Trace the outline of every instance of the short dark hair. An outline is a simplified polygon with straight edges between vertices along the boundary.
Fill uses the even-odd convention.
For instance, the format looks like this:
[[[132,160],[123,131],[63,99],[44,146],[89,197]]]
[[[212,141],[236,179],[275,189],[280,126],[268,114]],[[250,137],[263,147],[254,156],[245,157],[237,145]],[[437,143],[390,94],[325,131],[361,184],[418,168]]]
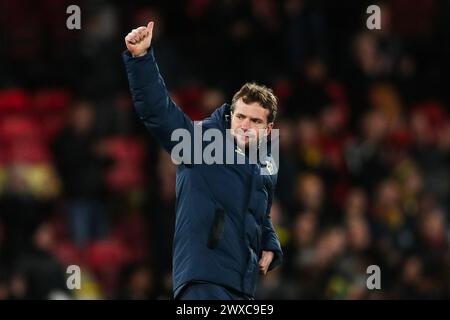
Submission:
[[[245,83],[238,92],[236,92],[232,99],[231,112],[234,112],[236,100],[237,102],[241,97],[244,103],[248,104],[256,102],[260,104],[265,109],[269,110],[268,123],[272,123],[275,119],[277,114],[278,108],[278,102],[276,97],[271,89],[263,85],[259,85],[255,83]]]

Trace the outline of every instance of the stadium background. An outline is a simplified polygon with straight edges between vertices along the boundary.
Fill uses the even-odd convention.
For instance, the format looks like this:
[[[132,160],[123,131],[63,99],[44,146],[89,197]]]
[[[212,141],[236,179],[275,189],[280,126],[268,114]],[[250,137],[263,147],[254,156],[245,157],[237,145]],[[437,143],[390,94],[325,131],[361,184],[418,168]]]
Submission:
[[[0,5],[0,299],[47,299],[66,298],[89,299],[167,299],[171,297],[171,240],[174,228],[175,171],[169,157],[157,146],[133,111],[121,54],[124,49],[123,37],[133,28],[155,19],[154,46],[157,60],[172,96],[195,121],[202,118],[231,96],[245,81],[256,81],[271,86],[281,102],[277,126],[281,131],[280,171],[272,217],[285,253],[284,265],[260,281],[256,298],[289,299],[422,299],[450,297],[449,210],[450,161],[449,78],[450,73],[449,2],[436,0],[346,1],[269,0],[87,1],[45,0],[41,1],[7,0]],[[374,32],[366,29],[366,7],[371,4],[381,5],[382,29]],[[81,266],[81,290],[66,290],[66,267],[73,264]],[[81,7],[81,30],[66,29],[66,8],[73,3]],[[382,290],[366,289],[366,267],[373,264],[380,266]]]

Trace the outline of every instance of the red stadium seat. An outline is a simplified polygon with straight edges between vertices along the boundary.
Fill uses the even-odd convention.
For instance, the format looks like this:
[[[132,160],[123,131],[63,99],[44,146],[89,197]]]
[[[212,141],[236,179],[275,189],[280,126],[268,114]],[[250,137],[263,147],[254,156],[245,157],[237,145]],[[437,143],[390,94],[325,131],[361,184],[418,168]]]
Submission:
[[[41,143],[29,141],[25,142],[21,142],[10,145],[8,155],[7,161],[10,163],[46,163],[50,162],[51,158],[49,151],[46,144]]]
[[[191,85],[193,86],[188,86],[181,88],[174,92],[173,91],[173,96],[175,100],[178,105],[182,106],[184,112],[194,121],[198,120],[202,120],[205,116],[199,107],[201,104],[203,96],[205,92],[205,88],[201,86]]]
[[[56,114],[49,113],[39,117],[39,121],[41,129],[42,138],[46,141],[52,141],[61,130],[65,127],[67,118],[65,114],[60,114],[56,113]]]
[[[0,140],[0,168],[6,164],[7,160],[7,154],[6,147]]]
[[[9,163],[21,162],[30,163],[36,163],[49,162],[51,157],[49,152],[47,143],[43,139],[42,131],[38,122],[30,116],[20,115],[11,115],[0,120],[0,144],[2,147],[2,157],[4,162]]]
[[[115,191],[127,191],[142,186],[144,180],[143,168],[145,153],[144,145],[142,141],[135,139],[120,137],[105,140],[109,155],[114,159],[114,164],[107,174],[106,180],[110,188]]]
[[[30,105],[29,97],[24,90],[15,88],[0,90],[0,114],[21,113],[25,111]]]
[[[0,122],[0,139],[9,143],[13,143],[19,141],[33,141],[41,139],[39,124],[32,118],[27,116],[12,115],[4,118]]]
[[[32,98],[32,111],[34,116],[39,122],[41,126],[42,137],[47,141],[52,140],[55,136],[65,125],[67,112],[71,102],[71,94],[67,91],[63,89],[56,89],[41,89],[34,94]]]
[[[76,265],[81,265],[83,261],[82,256],[80,251],[74,244],[74,243],[68,241],[64,241],[62,242],[58,242],[56,246],[53,251],[59,262],[66,266],[75,264]]]
[[[34,112],[38,114],[44,112],[63,112],[67,110],[70,104],[71,100],[71,96],[66,90],[62,89],[41,89],[34,94],[32,104]]]
[[[130,262],[130,256],[128,252],[128,248],[121,242],[115,239],[111,238],[92,243],[87,249],[86,261],[89,268],[93,271],[100,283],[104,293],[107,295],[112,293],[117,286],[118,277],[121,269],[124,265]]]
[[[130,213],[123,217],[116,225],[113,232],[115,238],[119,239],[125,244],[128,249],[128,253],[133,261],[137,261],[144,258],[147,253],[148,253],[146,244],[147,242],[146,236],[147,232],[146,227],[146,222],[142,214],[134,213]]]
[[[125,263],[129,260],[128,248],[120,241],[113,238],[97,241],[90,244],[87,249],[87,262],[92,269],[95,270],[103,269],[109,267],[114,267],[119,266]]]

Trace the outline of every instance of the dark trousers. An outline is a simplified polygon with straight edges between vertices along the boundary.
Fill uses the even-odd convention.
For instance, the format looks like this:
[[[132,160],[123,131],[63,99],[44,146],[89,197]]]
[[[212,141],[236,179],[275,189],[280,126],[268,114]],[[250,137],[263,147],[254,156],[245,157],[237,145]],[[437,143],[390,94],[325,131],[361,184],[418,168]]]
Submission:
[[[211,283],[196,282],[192,282],[187,284],[178,295],[177,299],[182,300],[252,300],[252,299],[235,290]]]

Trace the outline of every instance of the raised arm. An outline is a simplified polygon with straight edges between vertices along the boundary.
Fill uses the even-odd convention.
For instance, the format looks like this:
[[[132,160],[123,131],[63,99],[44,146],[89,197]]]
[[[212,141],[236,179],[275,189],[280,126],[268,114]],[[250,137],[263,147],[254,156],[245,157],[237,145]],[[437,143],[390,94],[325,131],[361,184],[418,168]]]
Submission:
[[[134,105],[139,117],[153,134],[159,142],[169,153],[177,141],[171,141],[171,136],[173,131],[180,128],[187,129],[192,135],[193,129],[193,123],[189,118],[172,100],[169,96],[167,89],[156,62],[151,44],[154,23],[150,22],[146,27],[143,26],[132,30],[125,38],[125,43],[128,50],[123,53],[123,59],[125,64]]]

